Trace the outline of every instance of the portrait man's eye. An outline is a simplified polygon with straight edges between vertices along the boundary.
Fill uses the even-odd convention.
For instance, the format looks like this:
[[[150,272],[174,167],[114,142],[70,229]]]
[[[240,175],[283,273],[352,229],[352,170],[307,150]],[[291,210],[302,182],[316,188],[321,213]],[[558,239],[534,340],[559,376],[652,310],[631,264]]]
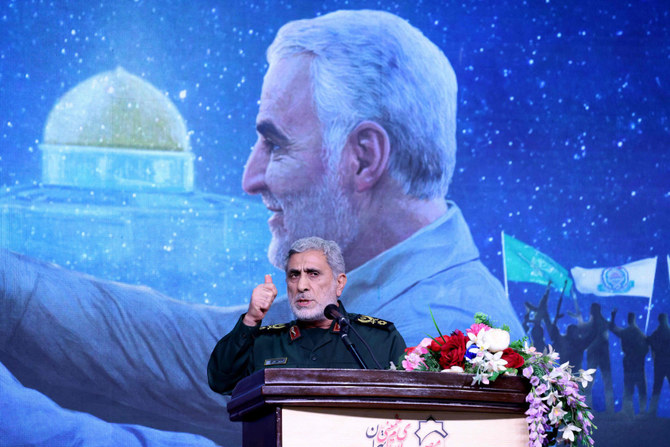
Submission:
[[[272,140],[267,138],[263,140],[264,145],[267,151],[271,153],[274,153],[278,151],[283,147]]]

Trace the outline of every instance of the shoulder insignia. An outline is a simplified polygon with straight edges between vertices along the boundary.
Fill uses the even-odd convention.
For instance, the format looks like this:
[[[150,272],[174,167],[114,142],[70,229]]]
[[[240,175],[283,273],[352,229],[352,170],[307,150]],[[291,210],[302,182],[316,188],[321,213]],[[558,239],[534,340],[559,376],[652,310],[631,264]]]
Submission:
[[[358,315],[354,321],[362,324],[379,328],[387,328],[392,327],[393,323],[388,321],[377,318],[364,315]]]
[[[263,326],[258,329],[261,331],[266,331],[270,332],[281,331],[289,326],[286,324],[273,324],[275,325]]]

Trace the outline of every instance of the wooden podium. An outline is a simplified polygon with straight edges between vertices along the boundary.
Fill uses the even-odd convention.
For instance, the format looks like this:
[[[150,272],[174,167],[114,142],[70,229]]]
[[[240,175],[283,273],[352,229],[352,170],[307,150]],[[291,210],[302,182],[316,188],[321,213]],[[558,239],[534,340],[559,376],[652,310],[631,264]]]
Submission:
[[[455,373],[325,369],[290,369],[279,368],[259,371],[241,381],[234,390],[227,407],[231,421],[243,421],[243,447],[311,447],[315,446],[374,447],[524,447],[528,445],[528,431],[524,413],[528,407],[525,399],[530,387],[526,378],[515,376],[502,376],[489,385],[471,386],[472,375]]]

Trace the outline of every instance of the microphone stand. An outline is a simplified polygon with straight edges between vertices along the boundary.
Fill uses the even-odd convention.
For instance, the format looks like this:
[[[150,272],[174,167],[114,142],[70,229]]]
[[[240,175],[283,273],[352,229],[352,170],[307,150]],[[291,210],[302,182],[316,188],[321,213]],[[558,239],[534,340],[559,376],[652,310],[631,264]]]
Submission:
[[[340,332],[341,338],[343,342],[347,348],[359,365],[361,369],[369,369],[361,357],[353,344],[349,338],[348,331],[350,326],[348,320],[341,318],[340,321]]]

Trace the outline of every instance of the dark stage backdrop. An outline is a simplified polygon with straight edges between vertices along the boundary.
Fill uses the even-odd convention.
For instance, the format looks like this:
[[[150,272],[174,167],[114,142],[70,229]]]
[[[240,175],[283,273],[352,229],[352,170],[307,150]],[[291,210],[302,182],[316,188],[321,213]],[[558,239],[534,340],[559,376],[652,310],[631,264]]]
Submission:
[[[535,318],[526,303],[536,307],[545,291],[545,285],[505,280],[501,234],[508,234],[552,258],[565,269],[617,267],[642,259],[657,257],[652,298],[619,295],[608,297],[577,293],[562,300],[558,331],[587,320],[594,302],[607,319],[616,308],[615,324],[625,328],[629,311],[646,336],[657,330],[660,315],[670,312],[668,256],[670,252],[670,8],[664,1],[397,1],[250,2],[129,0],[125,1],[2,1],[0,14],[0,247],[26,256],[20,262],[35,266],[36,260],[57,264],[66,272],[80,272],[99,279],[152,288],[157,294],[185,303],[185,309],[241,305],[241,314],[255,284],[271,271],[282,289],[281,274],[265,259],[270,236],[266,221],[269,215],[258,196],[247,196],[240,187],[244,165],[256,138],[254,123],[266,64],[264,52],[283,23],[340,9],[384,9],[407,20],[441,48],[450,61],[458,78],[458,146],[456,170],[447,196],[461,207],[486,266],[508,288],[510,300],[520,320]],[[73,397],[66,377],[53,388],[16,353],[34,348],[30,336],[16,337],[16,321],[3,317],[0,360],[19,381],[66,408],[82,409],[104,420],[203,434],[226,446],[239,442],[237,435],[222,437],[208,424],[165,422],[180,419],[178,410],[156,424],[146,413],[129,411],[127,420],[94,408],[112,408],[114,396],[92,393],[90,407]],[[118,76],[129,96],[128,109],[117,114],[147,125],[145,141],[130,141],[115,133],[102,140],[68,141],[78,129],[61,129],[62,123],[91,126],[91,136],[118,119],[102,113],[94,82],[90,77]],[[608,427],[623,423],[623,354],[619,337],[609,334],[609,351],[614,380],[610,389],[598,372],[592,395],[600,438],[606,443]],[[670,391],[665,381],[656,415],[635,403],[637,424],[652,441],[665,435],[660,430],[670,416]],[[99,175],[110,165],[135,171],[126,183]],[[645,359],[648,397],[652,395],[654,362],[649,351]],[[57,149],[67,145],[92,147],[98,158]],[[560,291],[551,291],[546,307],[555,317]],[[3,293],[1,306],[9,316],[16,307],[9,293]],[[4,288],[22,266],[5,264]],[[21,398],[5,401],[6,408],[20,414]],[[66,333],[78,332],[77,320],[59,324]],[[57,290],[39,292],[61,299]],[[137,92],[144,97],[141,108],[135,102]],[[12,424],[32,424],[28,416]],[[105,86],[111,96],[119,84]],[[138,145],[148,150],[122,151]],[[72,97],[63,96],[79,85]]]

